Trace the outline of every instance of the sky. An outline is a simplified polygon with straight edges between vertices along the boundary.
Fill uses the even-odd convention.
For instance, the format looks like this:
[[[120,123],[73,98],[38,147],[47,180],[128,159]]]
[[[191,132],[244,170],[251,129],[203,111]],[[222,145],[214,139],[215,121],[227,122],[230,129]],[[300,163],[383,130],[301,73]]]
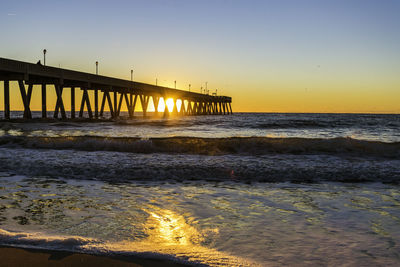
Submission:
[[[400,113],[400,1],[396,0],[241,0],[163,0],[63,1],[51,0],[14,1],[0,0],[0,57],[36,63],[42,56],[43,48],[47,49],[46,61],[47,65],[95,73],[95,62],[99,61],[99,74],[130,80],[130,70],[134,69],[134,80],[154,84],[157,78],[159,85],[173,87],[176,79],[178,88],[187,90],[190,83],[193,91],[198,91],[207,84],[210,93],[217,91],[218,95],[227,95],[233,98],[232,108],[234,112],[325,112]],[[31,108],[40,111],[40,91],[34,89]],[[18,90],[12,90],[13,110],[22,107]],[[3,109],[3,88],[0,84],[0,109]],[[55,93],[49,93],[49,104],[55,104]]]

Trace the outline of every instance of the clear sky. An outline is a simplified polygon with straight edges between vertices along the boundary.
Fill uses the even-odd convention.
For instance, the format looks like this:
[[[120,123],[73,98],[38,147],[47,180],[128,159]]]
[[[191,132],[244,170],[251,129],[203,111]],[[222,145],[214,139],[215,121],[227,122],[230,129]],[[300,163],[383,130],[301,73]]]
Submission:
[[[236,1],[232,0],[150,0],[62,1],[50,0],[14,1],[0,0],[0,56],[35,63],[42,58],[42,49],[47,48],[47,65],[95,73],[95,60],[99,61],[99,74],[129,79],[133,67],[135,80],[154,84],[157,77],[159,84],[172,87],[175,79],[179,88],[186,89],[192,83],[192,90],[197,91],[207,82],[211,92],[218,88],[218,94],[233,96],[233,111],[266,112],[377,112],[400,113],[400,0],[261,0]],[[40,99],[39,92],[33,94],[32,108],[40,110]]]

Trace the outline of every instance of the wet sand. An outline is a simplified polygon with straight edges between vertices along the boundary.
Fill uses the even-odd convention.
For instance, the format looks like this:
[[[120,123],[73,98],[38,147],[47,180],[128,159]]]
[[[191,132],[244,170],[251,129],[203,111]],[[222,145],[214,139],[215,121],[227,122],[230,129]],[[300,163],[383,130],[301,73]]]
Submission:
[[[5,267],[24,266],[80,266],[91,267],[108,266],[123,267],[127,266],[140,267],[167,266],[165,267],[182,267],[187,265],[180,264],[169,261],[152,259],[145,259],[129,256],[110,257],[93,255],[67,252],[43,250],[15,248],[9,247],[0,247],[0,266]]]

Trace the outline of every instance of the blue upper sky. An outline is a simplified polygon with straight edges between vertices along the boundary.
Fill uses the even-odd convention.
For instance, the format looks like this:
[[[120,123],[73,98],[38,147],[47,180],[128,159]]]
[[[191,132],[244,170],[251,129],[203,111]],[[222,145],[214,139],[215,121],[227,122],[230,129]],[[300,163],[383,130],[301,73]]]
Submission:
[[[130,69],[134,69],[135,80],[153,83],[157,77],[161,84],[172,86],[175,79],[178,83],[178,87],[187,88],[189,83],[197,90],[207,82],[211,88],[219,88],[222,93],[234,96],[234,104],[239,110],[258,111],[271,111],[400,112],[392,98],[400,97],[400,1],[343,0],[293,1],[285,0],[267,1],[241,1],[225,0],[203,1],[180,0],[138,1],[57,1],[34,0],[30,1],[0,1],[0,57],[4,57],[34,62],[42,58],[42,48],[48,49],[47,64],[91,72],[95,71],[94,62],[98,60],[101,74],[130,79]],[[348,101],[342,101],[345,95]]]

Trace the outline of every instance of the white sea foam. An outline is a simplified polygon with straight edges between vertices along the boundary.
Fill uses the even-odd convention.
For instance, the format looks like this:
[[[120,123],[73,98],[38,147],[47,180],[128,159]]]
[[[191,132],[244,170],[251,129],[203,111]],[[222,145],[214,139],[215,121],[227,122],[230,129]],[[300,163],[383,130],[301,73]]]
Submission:
[[[177,229],[176,221],[170,222],[175,224],[173,229],[167,224],[164,229],[157,230],[168,236],[151,236],[144,241],[138,242],[133,242],[125,241],[115,242],[103,241],[92,238],[87,238],[76,236],[51,235],[40,232],[17,232],[0,229],[0,245],[24,248],[40,249],[84,253],[99,255],[112,256],[123,255],[154,259],[164,259],[195,266],[262,266],[255,261],[242,258],[212,249],[191,243],[190,238],[192,233],[184,232],[188,229]],[[160,218],[162,224],[165,219],[171,220],[177,218],[171,217],[171,213]],[[177,240],[175,235],[185,235],[186,240]],[[180,222],[186,228],[190,228],[184,222]]]
[[[0,178],[0,225],[0,244],[24,247],[51,249],[110,255],[117,254],[167,258],[218,266],[254,266],[250,259],[265,265],[339,265],[344,262],[350,265],[397,265],[400,235],[398,230],[400,194],[398,186],[379,184],[343,184],[339,183],[305,184],[280,183],[276,184],[257,183],[251,185],[225,182],[221,183],[197,182],[174,183],[162,182],[107,183],[96,181],[76,181],[69,179],[52,179],[44,177],[20,177],[9,176]]]
[[[158,153],[214,155],[225,155],[229,154],[250,155],[281,154],[328,154],[349,155],[400,158],[400,142],[388,143],[377,141],[372,141],[360,140],[349,138],[316,139],[304,138],[281,138],[259,137],[204,138],[194,137],[147,138],[108,137],[90,136],[46,137],[33,137],[5,136],[0,138],[0,145],[11,147],[20,146],[18,147],[45,149],[71,149],[87,151],[109,151],[139,153]]]
[[[154,153],[150,154],[95,151],[91,152],[85,151],[63,150],[9,148],[2,147],[0,151],[0,167],[2,171],[14,174],[26,175],[32,177],[37,176],[58,177],[78,179],[99,180],[118,182],[137,180],[153,181],[174,180],[178,181],[199,180],[250,182],[262,181],[267,182],[281,182],[285,181],[304,182],[339,181],[348,182],[371,182],[375,181],[397,183],[400,179],[400,159],[355,156],[327,155],[303,155],[283,154],[250,156],[238,155],[228,155],[216,156]]]

